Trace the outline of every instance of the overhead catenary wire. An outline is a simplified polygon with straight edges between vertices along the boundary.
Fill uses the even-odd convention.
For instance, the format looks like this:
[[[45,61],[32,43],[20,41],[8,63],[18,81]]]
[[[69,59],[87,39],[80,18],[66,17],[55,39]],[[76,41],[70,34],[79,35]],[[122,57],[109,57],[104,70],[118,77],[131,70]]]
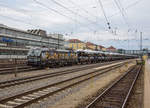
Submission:
[[[110,21],[109,23],[108,19],[106,15],[106,12],[105,11],[101,0],[98,0],[99,3],[102,10],[104,16],[109,29],[111,29],[110,25]]]
[[[39,25],[36,25],[30,22],[27,22],[21,19],[18,19],[18,18],[13,18],[14,17],[4,16],[4,15],[2,15],[0,17],[6,18],[6,19],[12,20],[12,21],[19,22],[19,23],[22,23],[27,25],[31,25],[32,27],[42,28],[42,27],[40,27]],[[28,15],[28,14],[26,14],[26,12],[23,12],[22,10],[21,11],[17,9],[12,9],[13,8],[7,7],[6,5],[2,5],[3,7],[13,10],[13,11],[21,13],[21,14]],[[1,4],[0,4],[1,5]]]
[[[105,22],[103,21],[105,19],[98,17],[100,16],[96,16],[88,11],[86,9],[75,3],[71,0],[67,0],[74,5],[75,6],[76,6],[86,13],[91,17],[91,16],[97,20],[95,22],[98,24],[102,24],[99,22],[103,22],[101,21]],[[104,26],[103,29],[107,31]],[[107,21],[107,26],[109,24]],[[110,25],[109,28],[111,28]],[[97,0],[95,0],[95,1],[96,1]],[[94,8],[94,7],[93,6],[93,8]],[[99,20],[99,21],[98,22],[98,20]],[[96,31],[97,31],[97,30],[96,29]]]
[[[128,33],[127,31],[128,40],[127,38],[128,42],[128,49],[130,45],[130,34],[129,34],[131,30],[131,26],[127,20],[127,15],[124,8],[121,3],[120,0],[118,0],[118,3],[117,0],[114,0],[114,1],[120,12],[122,16],[124,21],[125,21],[125,25],[126,24],[128,28]]]
[[[122,11],[126,17],[125,17],[127,21],[127,22],[129,25],[130,26],[132,25],[130,24],[129,24],[128,19],[128,17],[126,16],[128,16],[126,11],[125,10],[125,9],[122,4],[120,0],[118,0],[118,2],[122,10]]]
[[[86,20],[92,24],[97,25],[98,25],[96,22],[89,20],[89,18],[85,16],[78,14],[80,13],[75,12],[72,10],[68,8],[62,4],[58,2],[55,0],[49,0],[51,1],[57,5],[72,13],[73,14],[78,16]]]
[[[84,8],[77,4],[71,0],[68,0],[69,2],[80,9],[91,17],[92,15],[92,17],[98,19],[96,18],[100,19],[102,18],[100,18],[97,16],[96,16],[90,12],[88,11]]]
[[[32,24],[31,22],[27,22],[23,20],[14,18],[13,17],[3,16],[2,17],[8,18],[6,19],[12,20],[16,22],[25,23],[23,24],[32,25],[30,26],[41,28],[39,25]],[[23,10],[13,9],[9,7],[7,7],[6,5],[3,7],[6,7],[13,10],[14,11],[21,13],[22,14],[27,15],[29,15],[25,13],[27,12],[28,14],[28,11]],[[76,21],[76,20],[77,19],[73,20]],[[88,28],[87,25],[86,28]],[[90,30],[92,30],[91,28]],[[77,20],[77,22],[78,22],[78,21]],[[94,30],[93,29],[93,31],[94,31]]]
[[[141,2],[141,0],[137,0],[137,1],[131,4],[124,8],[126,10],[136,5],[140,2]],[[120,13],[120,9],[119,11],[107,17],[109,18],[114,17],[114,16],[119,14]]]
[[[31,17],[32,20],[32,16],[29,14],[33,11],[23,10],[25,9],[19,9],[8,7],[7,5],[3,4],[0,3],[0,6],[6,8],[6,9],[10,9],[10,10],[21,14],[24,15]],[[16,22],[19,22],[25,24],[30,25],[37,28],[42,28],[45,29],[41,26],[36,24],[32,24],[34,23],[29,19],[28,21],[30,22],[27,22],[23,20],[16,18],[9,17],[5,16],[1,16],[4,17],[7,19],[12,20]]]
[[[121,8],[125,15],[127,16],[127,14],[120,0],[117,0],[119,5],[120,5]]]
[[[124,9],[130,8],[137,4],[137,3],[141,1],[139,0],[137,0],[137,1],[131,4]],[[113,17],[113,16],[118,14],[120,12],[117,12],[111,16],[108,16],[108,18]],[[18,11],[22,11],[23,15],[24,14],[29,11],[20,10]]]
[[[45,8],[58,14],[62,16],[66,17],[66,18],[79,23],[80,25],[84,25],[80,22],[78,21],[75,21],[77,20],[64,14],[60,12],[55,9],[51,8],[44,4],[36,0],[33,0],[34,2]],[[87,26],[86,26],[88,29],[94,31],[92,29]]]
[[[114,0],[115,3],[121,14],[123,19],[124,20],[126,25],[129,27],[130,27],[130,26],[127,20],[126,19],[125,15],[124,14],[124,13],[116,0]]]
[[[22,23],[24,23],[24,21],[19,21]],[[108,19],[110,18],[108,17],[107,17]],[[14,18],[15,18],[15,17],[14,16]],[[16,16],[16,18],[17,18],[17,17]],[[20,20],[21,20],[21,19],[20,18]],[[26,22],[26,24],[27,24],[27,23]]]
[[[134,2],[124,8],[124,10],[127,10],[131,8],[141,2],[141,0],[138,0]],[[120,9],[118,12],[116,12],[110,16],[107,17],[110,18],[111,18],[119,14],[120,13]]]
[[[92,14],[88,11],[74,2],[71,0],[67,0],[70,2],[75,6],[76,6],[82,10],[86,13],[90,15],[91,17],[92,15],[94,19],[94,16],[96,19],[96,17],[101,20],[105,20],[101,18],[99,18],[99,17]],[[126,10],[134,6],[140,2],[142,0],[138,0],[132,3],[126,7],[124,8],[121,3],[120,0],[118,0],[120,5],[121,5],[124,12],[127,12],[124,10]],[[112,17],[120,13],[120,11],[117,12],[107,17],[107,19]],[[117,35],[116,31],[116,27],[114,32],[115,34],[116,35]]]
[[[76,6],[82,10],[86,13],[90,15],[95,16],[92,14],[88,11],[82,7],[78,5],[74,2],[71,0],[67,0],[71,3],[75,6]]]
[[[0,16],[5,18],[8,19],[13,20],[13,21],[22,23],[33,26],[34,27],[41,28],[43,28],[38,25],[36,25],[30,22],[25,22],[24,20],[18,19],[12,17],[1,15]],[[29,15],[22,11],[15,9],[10,8],[7,6],[3,6],[5,5],[0,4],[0,6],[2,6],[6,8],[10,9],[16,12],[22,13],[24,15],[30,16]]]
[[[34,27],[38,27],[39,29],[39,26],[37,25],[35,25],[29,22],[25,22],[24,20],[17,19],[12,17],[1,15],[0,16],[1,17],[2,17],[13,21],[18,22],[25,24],[30,25]]]
[[[125,9],[122,4],[120,0],[118,0],[118,2],[121,8],[122,8],[122,12],[124,13],[125,17],[126,20],[131,30],[132,26],[130,22],[129,24],[129,21],[127,13],[125,10]]]
[[[9,5],[3,4],[1,1],[0,5],[3,7],[14,10],[14,11],[19,12],[23,14],[29,13],[29,11],[27,11],[24,9],[18,9],[7,6]]]

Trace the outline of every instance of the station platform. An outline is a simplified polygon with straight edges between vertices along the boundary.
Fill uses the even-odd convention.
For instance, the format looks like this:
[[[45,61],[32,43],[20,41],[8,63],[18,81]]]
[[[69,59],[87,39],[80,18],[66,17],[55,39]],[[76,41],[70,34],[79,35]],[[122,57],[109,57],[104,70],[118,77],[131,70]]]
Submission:
[[[150,108],[150,60],[149,58],[146,62],[145,67],[144,80],[144,108]]]

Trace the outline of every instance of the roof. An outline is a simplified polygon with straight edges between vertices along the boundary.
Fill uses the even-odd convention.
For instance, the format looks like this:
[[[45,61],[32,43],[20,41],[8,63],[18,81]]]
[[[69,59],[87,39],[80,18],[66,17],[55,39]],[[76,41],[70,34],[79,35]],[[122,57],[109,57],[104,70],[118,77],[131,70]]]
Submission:
[[[47,36],[47,35],[45,30],[37,29],[30,29],[26,31],[32,34],[36,34],[42,36]]]
[[[73,43],[83,43],[81,40],[77,39],[71,39],[69,40],[68,41],[68,42]]]
[[[87,44],[86,48],[89,49],[93,50],[94,49],[90,48]]]
[[[111,46],[106,49],[112,50],[116,50],[116,48],[112,46]]]
[[[88,42],[87,41],[86,45],[96,45],[94,43]]]
[[[105,48],[104,46],[100,45],[99,46],[100,49]]]
[[[18,29],[6,26],[7,25],[1,24],[0,23],[0,28],[5,29],[6,29],[14,31],[23,33],[32,35],[41,37],[41,35],[33,33],[31,33],[28,31]],[[46,36],[45,38],[51,38],[55,39],[57,38],[51,37]],[[59,39],[62,40],[64,39]],[[5,35],[6,35],[6,34],[5,33]]]

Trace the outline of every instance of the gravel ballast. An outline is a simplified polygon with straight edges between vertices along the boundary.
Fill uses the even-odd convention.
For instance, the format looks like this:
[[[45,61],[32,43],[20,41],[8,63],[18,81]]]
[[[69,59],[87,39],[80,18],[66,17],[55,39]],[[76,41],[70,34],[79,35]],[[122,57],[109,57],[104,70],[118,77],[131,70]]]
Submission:
[[[99,77],[99,78],[96,79],[98,80],[93,80],[92,82],[88,82],[86,86],[82,86],[77,92],[73,93],[72,93],[65,98],[60,101],[57,101],[56,104],[52,105],[53,106],[49,105],[49,108],[82,108],[81,106],[87,105],[88,104],[87,100],[89,99],[90,101],[91,99],[93,96],[93,95],[97,93],[98,90],[99,92],[101,88],[102,89],[107,85],[108,85],[114,80],[122,75],[129,67],[133,65],[134,64],[130,64],[128,67],[124,66],[119,69],[113,70],[110,72],[104,75]]]
[[[109,72],[87,81],[78,85],[74,87],[72,87],[61,92],[49,97],[44,99],[45,100],[40,100],[39,103],[35,103],[27,107],[28,108],[75,108],[80,104],[84,103],[84,100],[88,99],[86,98],[91,98],[92,94],[96,93],[99,89],[101,89],[112,82],[114,80],[118,77],[120,77],[120,75],[124,74],[125,70],[129,69],[125,66],[124,66],[119,69],[113,70]],[[129,67],[134,64],[129,64],[131,65],[127,67]]]
[[[71,78],[81,75],[84,75],[82,74],[93,72],[91,71],[95,70],[95,68],[91,68],[91,69],[81,71],[74,73],[67,74],[63,75],[50,78],[39,80],[31,82],[30,82],[23,84],[18,85],[10,87],[6,87],[6,88],[0,90],[0,98],[4,98],[15,95],[21,93],[25,91],[33,90],[33,89],[41,87],[54,83],[65,80]],[[104,65],[103,67],[105,67]]]

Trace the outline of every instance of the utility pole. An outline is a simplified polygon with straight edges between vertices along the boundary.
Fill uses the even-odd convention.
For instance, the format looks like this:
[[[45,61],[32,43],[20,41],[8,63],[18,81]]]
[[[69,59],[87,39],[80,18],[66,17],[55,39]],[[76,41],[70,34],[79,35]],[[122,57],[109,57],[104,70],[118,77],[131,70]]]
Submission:
[[[141,56],[141,58],[143,53],[141,52],[143,52],[142,49],[142,32],[140,32],[140,46]]]
[[[142,32],[140,32],[140,49],[142,52]]]
[[[61,34],[58,34],[58,50],[59,48],[59,38],[60,36],[59,35]]]

